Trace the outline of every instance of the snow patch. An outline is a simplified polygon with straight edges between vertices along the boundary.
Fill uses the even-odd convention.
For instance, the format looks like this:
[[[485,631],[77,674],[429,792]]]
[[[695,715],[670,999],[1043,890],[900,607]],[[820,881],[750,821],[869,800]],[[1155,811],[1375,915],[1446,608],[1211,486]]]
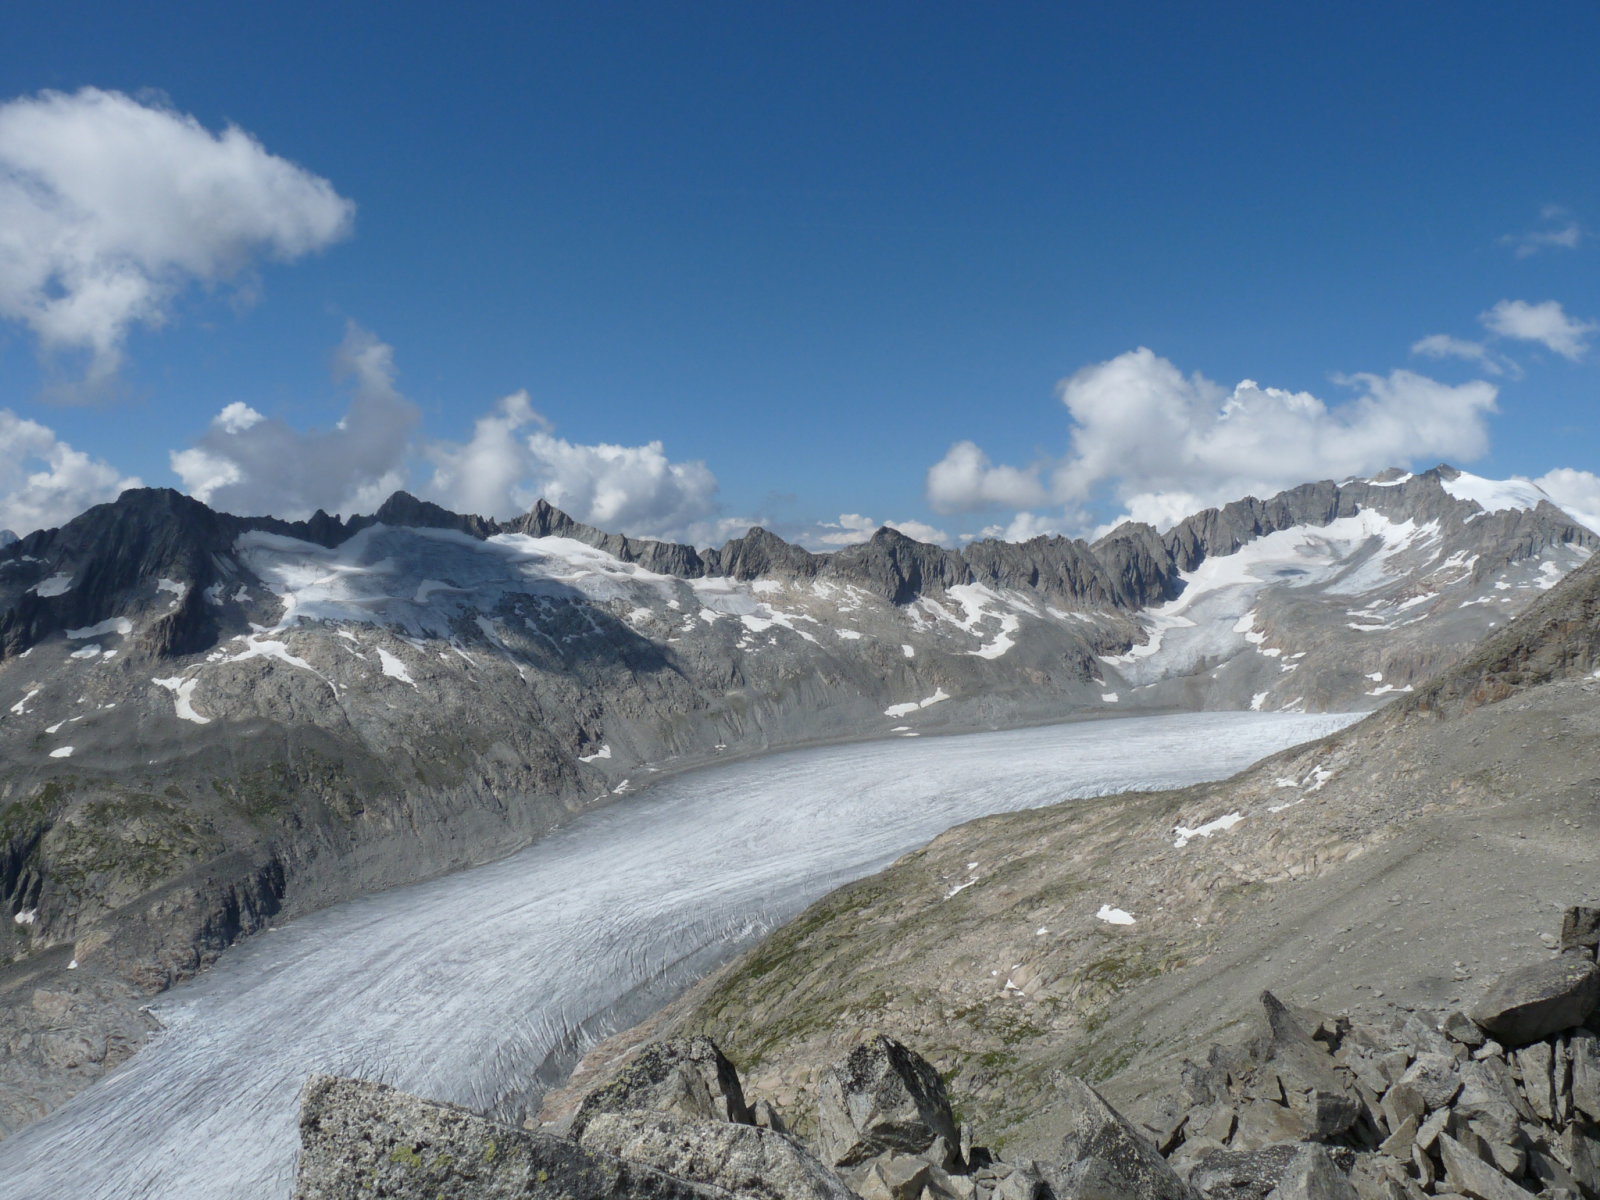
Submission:
[[[909,644],[902,644],[901,649],[904,656],[909,659],[915,657],[915,648]]]
[[[132,621],[125,617],[113,617],[91,626],[65,630],[65,636],[70,640],[79,640],[115,634],[121,636],[128,636],[134,629]]]
[[[1109,703],[1119,703],[1119,694],[1115,692],[1106,692],[1101,695],[1102,702]]]
[[[1486,511],[1492,512],[1510,509],[1534,509],[1542,501],[1550,499],[1545,492],[1530,481],[1522,480],[1492,480],[1462,472],[1452,480],[1441,480],[1442,487],[1453,499],[1476,503]]]
[[[189,589],[187,584],[161,576],[157,583],[157,591],[172,593],[181,598],[186,595]]]
[[[603,744],[600,749],[588,755],[579,756],[578,761],[587,763],[612,758],[612,753],[609,744]]]
[[[35,924],[37,920],[38,910],[36,908],[18,911],[14,916],[13,920],[18,925],[31,925]]]
[[[1096,918],[1104,922],[1115,925],[1131,925],[1135,923],[1135,918],[1125,910],[1103,903],[1096,914]]]
[[[1242,813],[1235,811],[1194,828],[1189,828],[1180,824],[1175,826],[1173,831],[1176,839],[1173,844],[1174,848],[1182,848],[1196,837],[1209,838],[1215,834],[1230,829],[1244,818]]]
[[[28,589],[41,597],[54,597],[64,594],[72,588],[73,578],[70,574],[62,573],[57,573]]]
[[[9,710],[14,714],[23,716],[26,712],[26,705],[35,697],[39,694],[41,689],[36,688],[27,692],[22,699],[12,706]]]
[[[893,718],[901,717],[949,699],[949,695],[940,688],[933,695],[920,701],[892,705],[884,710],[884,715]]]
[[[163,679],[152,679],[152,683],[173,692],[175,697],[175,710],[178,718],[198,724],[210,724],[210,718],[199,714],[193,707],[192,700],[194,691],[199,681],[198,678],[183,679],[182,675]]]
[[[74,752],[74,747],[69,745],[52,750],[48,756],[52,758],[66,758],[71,757]]]
[[[375,648],[380,660],[382,673],[386,676],[396,679],[417,689],[417,685],[404,664],[398,657],[380,647]]]
[[[102,648],[99,644],[95,643],[80,648],[72,652],[68,657],[72,659],[90,659],[98,657],[102,652]]]

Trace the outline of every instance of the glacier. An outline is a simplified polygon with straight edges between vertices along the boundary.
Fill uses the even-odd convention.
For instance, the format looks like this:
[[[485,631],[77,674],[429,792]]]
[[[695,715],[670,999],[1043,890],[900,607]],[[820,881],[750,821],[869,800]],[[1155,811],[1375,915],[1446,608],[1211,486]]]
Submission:
[[[1344,727],[1358,715],[1217,712],[1100,720],[1008,731],[819,747],[724,764],[660,779],[502,861],[329,908],[273,930],[230,952],[207,974],[158,998],[152,1007],[165,1028],[127,1064],[39,1122],[0,1143],[0,1179],[15,1200],[289,1196],[297,1157],[297,1093],[311,1071],[355,1075],[512,1118],[562,1076],[589,1044],[639,1019],[831,888],[881,868],[951,826],[980,816],[1135,788],[1164,788],[1224,777],[1271,753]]]

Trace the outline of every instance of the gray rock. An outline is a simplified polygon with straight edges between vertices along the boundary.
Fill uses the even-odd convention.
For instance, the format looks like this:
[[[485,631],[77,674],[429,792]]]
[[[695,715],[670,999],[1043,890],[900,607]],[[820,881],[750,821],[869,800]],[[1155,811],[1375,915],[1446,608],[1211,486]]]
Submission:
[[[840,1166],[854,1166],[887,1152],[921,1155],[940,1137],[947,1148],[959,1146],[959,1135],[942,1079],[929,1063],[893,1039],[879,1035],[857,1047],[821,1081],[818,1097],[818,1141],[824,1161]]]
[[[1483,1028],[1507,1046],[1520,1046],[1583,1023],[1600,1003],[1600,965],[1575,955],[1565,955],[1509,971],[1500,977],[1469,1014]]]
[[[1497,1169],[1481,1159],[1448,1134],[1440,1134],[1439,1147],[1448,1182],[1458,1193],[1481,1200],[1525,1200],[1529,1193],[1516,1185]]]
[[[844,1181],[789,1136],[767,1129],[722,1121],[693,1120],[661,1112],[597,1113],[585,1126],[578,1143],[586,1150],[639,1163],[675,1177],[763,1200],[852,1200],[851,1190]]]
[[[303,1093],[300,1125],[301,1157],[293,1200],[344,1200],[357,1195],[385,1196],[395,1200],[501,1200],[582,1196],[599,1200],[730,1200],[727,1191],[679,1180],[650,1168],[582,1148],[567,1140],[498,1124],[454,1106],[426,1101],[381,1084],[321,1075],[311,1077]]]
[[[1269,1195],[1269,1200],[1358,1200],[1356,1189],[1347,1177],[1335,1165],[1324,1148],[1319,1145],[1306,1145],[1300,1147],[1288,1165],[1278,1185]]]
[[[1190,1186],[1208,1200],[1261,1200],[1283,1183],[1302,1151],[1316,1144],[1300,1142],[1279,1144],[1244,1152],[1214,1152],[1201,1159],[1188,1176]],[[1355,1155],[1345,1148],[1336,1152],[1332,1162],[1336,1168],[1353,1166]]]
[[[1466,1014],[1453,1009],[1444,1019],[1442,1031],[1454,1041],[1473,1049],[1483,1046],[1486,1040],[1484,1033]]]
[[[1056,1196],[1082,1197],[1086,1200],[1190,1200],[1192,1193],[1147,1138],[1117,1112],[1088,1083],[1076,1078],[1067,1078],[1059,1099],[1059,1107],[1066,1129],[1059,1150],[1059,1163],[1044,1167]]]
[[[1600,1122],[1600,1039],[1586,1029],[1574,1032],[1566,1044],[1570,1067],[1570,1101],[1572,1106],[1591,1120]]]
[[[736,1069],[709,1037],[672,1038],[646,1047],[615,1079],[584,1097],[570,1128],[571,1137],[580,1138],[588,1122],[599,1114],[645,1111],[671,1113],[690,1118],[754,1124],[754,1116],[746,1103]]]
[[[1284,1098],[1302,1122],[1302,1132],[1291,1140],[1325,1141],[1343,1133],[1357,1122],[1364,1106],[1358,1094],[1340,1077],[1326,1045],[1318,1040],[1272,992],[1264,992],[1261,998],[1270,1033],[1266,1053],[1266,1066],[1278,1076]]]
[[[1591,958],[1595,957],[1597,949],[1600,945],[1600,908],[1575,906],[1565,909],[1558,946],[1562,952],[1586,953]]]
[[[1552,1081],[1553,1053],[1549,1042],[1540,1041],[1531,1044],[1515,1052],[1515,1060],[1522,1079],[1522,1089],[1529,1106],[1537,1117],[1545,1123],[1555,1120],[1555,1102]]]
[[[1439,1109],[1450,1102],[1461,1087],[1461,1078],[1456,1060],[1445,1055],[1426,1053],[1419,1056],[1401,1079],[1400,1084],[1414,1089],[1428,1111]]]

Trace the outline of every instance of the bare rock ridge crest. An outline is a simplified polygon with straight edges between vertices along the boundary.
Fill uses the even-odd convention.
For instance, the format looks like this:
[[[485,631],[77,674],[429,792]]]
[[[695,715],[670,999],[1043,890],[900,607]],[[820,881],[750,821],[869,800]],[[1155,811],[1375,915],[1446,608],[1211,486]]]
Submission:
[[[20,567],[5,582],[33,584],[54,571],[84,563],[83,584],[56,604],[26,590],[0,614],[0,659],[22,653],[43,638],[74,625],[91,625],[142,581],[165,572],[190,583],[193,596],[150,642],[157,656],[181,655],[207,646],[219,630],[199,597],[232,575],[225,562],[240,533],[265,530],[332,549],[371,525],[453,530],[481,540],[503,533],[572,538],[656,573],[691,579],[725,576],[736,580],[829,578],[865,586],[897,605],[973,583],[1033,592],[1074,607],[1138,609],[1176,596],[1180,577],[1212,556],[1232,554],[1254,539],[1295,527],[1316,528],[1369,509],[1403,512],[1419,521],[1441,519],[1461,507],[1438,485],[1460,473],[1442,465],[1399,483],[1364,481],[1307,483],[1263,501],[1250,497],[1198,513],[1160,535],[1152,526],[1128,522],[1094,542],[1044,535],[1019,544],[985,538],[957,551],[922,543],[885,526],[861,545],[815,554],[759,527],[715,550],[629,537],[584,525],[540,499],[527,514],[507,522],[454,512],[397,491],[374,514],[343,519],[319,511],[303,522],[222,514],[172,489],[134,489],[60,527],[0,543],[7,559]],[[1530,553],[1555,524],[1565,541],[1592,545],[1593,537],[1545,500],[1538,507],[1489,513],[1476,570],[1483,575]]]
[[[18,1034],[0,1066],[0,1134],[38,1117],[131,1052],[149,1028],[139,1004],[274,920],[509,853],[586,809],[639,789],[653,774],[771,749],[846,738],[905,736],[1114,713],[1202,708],[1352,710],[1416,688],[1544,594],[1600,542],[1547,502],[1484,505],[1451,493],[1461,475],[1445,466],[1418,475],[1314,484],[1200,513],[1167,533],[1128,524],[1092,544],[1055,537],[942,550],[884,528],[863,545],[816,555],[760,529],[711,550],[604,534],[542,503],[510,523],[453,513],[400,492],[370,516],[287,521],[229,516],[171,490],[136,489],[65,524],[0,546],[0,900],[0,1014]],[[1505,644],[1515,670],[1540,670],[1542,649]]]

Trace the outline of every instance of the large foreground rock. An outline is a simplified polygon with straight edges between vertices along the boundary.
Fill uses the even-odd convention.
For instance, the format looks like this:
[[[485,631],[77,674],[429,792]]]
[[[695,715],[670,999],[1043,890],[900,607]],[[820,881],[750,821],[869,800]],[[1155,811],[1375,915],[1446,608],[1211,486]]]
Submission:
[[[839,1177],[788,1136],[768,1129],[722,1121],[689,1120],[664,1113],[602,1113],[591,1118],[582,1133],[581,1144],[585,1149],[646,1165],[679,1178],[722,1188],[739,1195],[767,1200],[854,1200],[854,1195]]]
[[[1092,1086],[1077,1078],[1068,1078],[1058,1100],[1067,1122],[1059,1153],[1061,1165],[1053,1171],[1052,1186],[1057,1197],[1081,1197],[1085,1200],[1191,1200],[1193,1193],[1166,1162],[1155,1146],[1107,1103]]]
[[[699,1036],[672,1039],[647,1046],[615,1079],[584,1097],[569,1131],[574,1138],[580,1138],[588,1122],[602,1113],[663,1112],[693,1119],[754,1124],[753,1114],[746,1102],[736,1069],[709,1037]]]
[[[1521,1046],[1583,1023],[1600,1002],[1600,966],[1580,955],[1569,954],[1505,972],[1468,1015],[1504,1045]]]
[[[606,1200],[727,1200],[730,1194],[722,1189],[679,1180],[651,1168],[590,1151],[564,1139],[499,1125],[455,1106],[426,1101],[385,1085],[317,1074],[308,1083],[302,1097],[300,1162],[294,1200],[346,1200],[358,1196],[379,1196],[395,1200],[510,1200],[514,1198]]]
[[[884,1153],[923,1155],[941,1138],[945,1148],[940,1166],[952,1165],[958,1154],[959,1136],[946,1090],[935,1068],[894,1039],[880,1035],[858,1046],[822,1080],[818,1098],[818,1142],[825,1162],[849,1168]]]

